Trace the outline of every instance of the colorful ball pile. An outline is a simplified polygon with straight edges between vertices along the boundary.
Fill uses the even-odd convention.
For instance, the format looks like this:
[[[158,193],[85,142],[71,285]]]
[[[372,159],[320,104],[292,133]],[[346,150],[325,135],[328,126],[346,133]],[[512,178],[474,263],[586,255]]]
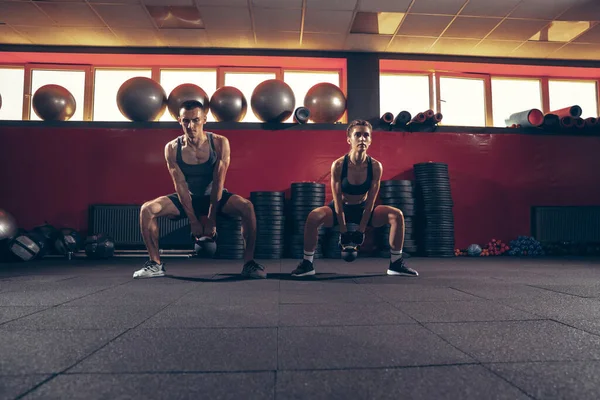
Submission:
[[[485,251],[486,249],[489,254],[490,255],[497,256],[502,255],[509,251],[511,247],[507,245],[500,240],[498,239],[491,239],[491,240],[484,249]]]
[[[518,238],[510,242],[510,249],[508,252],[509,255],[514,256],[541,256],[546,254],[541,244],[537,240],[532,237],[524,236],[519,236]]]

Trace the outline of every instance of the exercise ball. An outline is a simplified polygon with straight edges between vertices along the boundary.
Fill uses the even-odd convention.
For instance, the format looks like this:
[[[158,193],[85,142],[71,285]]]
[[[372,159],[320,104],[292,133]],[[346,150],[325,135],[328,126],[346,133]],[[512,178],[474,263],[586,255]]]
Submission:
[[[17,225],[16,219],[12,215],[6,211],[0,208],[0,240],[10,239],[16,235],[18,230]]]
[[[212,114],[217,122],[240,122],[245,117],[247,110],[247,100],[240,90],[231,86],[223,86],[214,93],[210,100],[210,110]]]
[[[167,103],[167,97],[165,92],[161,85],[150,78],[142,77],[134,77],[124,82],[119,88],[116,99],[119,110],[123,116],[132,121],[155,121],[159,119],[165,111]]]
[[[61,86],[53,84],[49,84],[41,87],[34,93],[32,101],[32,107],[36,115],[41,119],[47,121],[68,121],[74,115],[76,108],[76,102],[74,96],[65,88]]]
[[[194,246],[194,251],[198,257],[208,258],[212,258],[216,255],[217,246],[216,242],[212,238],[206,237],[201,237],[196,240]]]
[[[8,251],[12,256],[12,258],[21,261],[30,261],[44,256],[45,250],[44,251],[45,242],[44,238],[35,232],[28,232],[21,229],[9,242]]]
[[[186,101],[195,100],[199,102],[203,105],[203,109],[206,115],[209,109],[209,98],[205,91],[200,87],[194,84],[186,83],[178,86],[172,90],[168,97],[167,102],[168,111],[175,120],[179,117],[181,104]]]
[[[293,92],[289,85],[280,80],[275,79],[272,79],[261,82],[254,90],[251,97],[251,107],[254,114],[261,122],[281,122],[286,120],[293,114],[295,107],[295,97]]]
[[[335,123],[340,119],[346,110],[346,99],[340,88],[330,83],[323,82],[312,86],[307,93],[304,99],[304,106],[310,110],[310,118],[313,122],[320,123]]]

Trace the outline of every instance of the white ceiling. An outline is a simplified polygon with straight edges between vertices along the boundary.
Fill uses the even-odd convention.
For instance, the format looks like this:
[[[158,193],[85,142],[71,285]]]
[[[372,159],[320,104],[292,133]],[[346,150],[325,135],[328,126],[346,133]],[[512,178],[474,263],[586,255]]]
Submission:
[[[0,0],[0,43],[9,44],[109,46],[132,47],[174,47],[329,50],[531,58],[600,60],[600,0],[40,0]],[[357,12],[404,12],[394,34],[351,34],[352,23]],[[152,18],[160,15],[169,17],[165,19]]]

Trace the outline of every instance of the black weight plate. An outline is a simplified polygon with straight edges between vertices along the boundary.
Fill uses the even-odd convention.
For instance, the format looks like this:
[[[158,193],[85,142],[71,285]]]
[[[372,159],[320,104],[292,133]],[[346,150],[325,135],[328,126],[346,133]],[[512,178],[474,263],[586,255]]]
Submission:
[[[321,183],[313,182],[295,182],[291,183],[291,189],[302,188],[325,188],[325,184]]]
[[[260,224],[262,225],[257,225],[257,229],[256,230],[258,234],[283,234],[285,231],[285,226],[283,225],[274,225]]]
[[[255,205],[254,207],[255,213],[265,212],[272,213],[283,214],[285,208],[283,204],[279,204],[281,205]]]
[[[264,224],[277,224],[277,223],[281,224],[285,223],[286,216],[266,216],[264,217],[260,216],[256,216],[256,219],[257,223]]]
[[[257,247],[259,245],[270,246],[283,245],[285,241],[284,237],[278,238],[273,238],[257,237],[256,243]]]
[[[382,180],[380,183],[381,186],[412,186],[413,182],[410,180]]]
[[[264,197],[268,198],[271,197],[285,197],[285,192],[283,191],[254,191],[249,193],[251,198],[253,197],[257,198]]]
[[[256,258],[256,254],[262,254],[267,253],[265,254],[274,253],[283,254],[285,250],[283,246],[277,247],[259,247],[257,246],[254,254]]]
[[[252,203],[255,209],[260,208],[275,207],[284,208],[286,204],[282,201],[253,201]]]
[[[290,201],[294,201],[298,202],[305,201],[325,201],[326,196],[325,192],[319,193],[308,193],[303,192],[299,193],[296,193],[290,197]]]
[[[285,236],[285,231],[283,230],[270,230],[264,229],[258,230],[257,228],[256,234],[257,232],[257,237],[281,237]]]
[[[413,193],[379,193],[379,197],[381,201],[392,201],[396,200],[405,201],[414,201],[416,197]]]
[[[429,161],[428,162],[424,162],[418,163],[413,164],[413,168],[417,169],[420,168],[448,168],[448,164],[446,163]]]
[[[397,197],[406,198],[413,198],[416,192],[412,190],[408,191],[409,190],[395,190],[397,189],[391,190],[394,188],[384,188],[379,190],[378,195],[381,198]]]
[[[305,202],[293,203],[293,202],[289,204],[288,210],[293,210],[297,208],[312,208],[312,209],[321,207],[325,206],[324,202]]]
[[[283,258],[283,253],[273,253],[269,254],[255,254],[254,258],[259,260],[262,259],[278,259]]]

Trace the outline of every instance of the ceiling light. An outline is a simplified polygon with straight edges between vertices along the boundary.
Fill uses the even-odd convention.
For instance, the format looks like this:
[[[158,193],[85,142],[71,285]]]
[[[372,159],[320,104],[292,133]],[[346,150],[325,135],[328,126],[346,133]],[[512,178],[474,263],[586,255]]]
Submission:
[[[350,33],[374,34],[389,35],[394,34],[403,18],[405,13],[382,12],[378,13],[370,12],[358,12],[354,19]]]
[[[591,21],[553,21],[552,23],[544,28],[529,39],[533,41],[560,42],[568,42],[581,34],[593,26]]]

